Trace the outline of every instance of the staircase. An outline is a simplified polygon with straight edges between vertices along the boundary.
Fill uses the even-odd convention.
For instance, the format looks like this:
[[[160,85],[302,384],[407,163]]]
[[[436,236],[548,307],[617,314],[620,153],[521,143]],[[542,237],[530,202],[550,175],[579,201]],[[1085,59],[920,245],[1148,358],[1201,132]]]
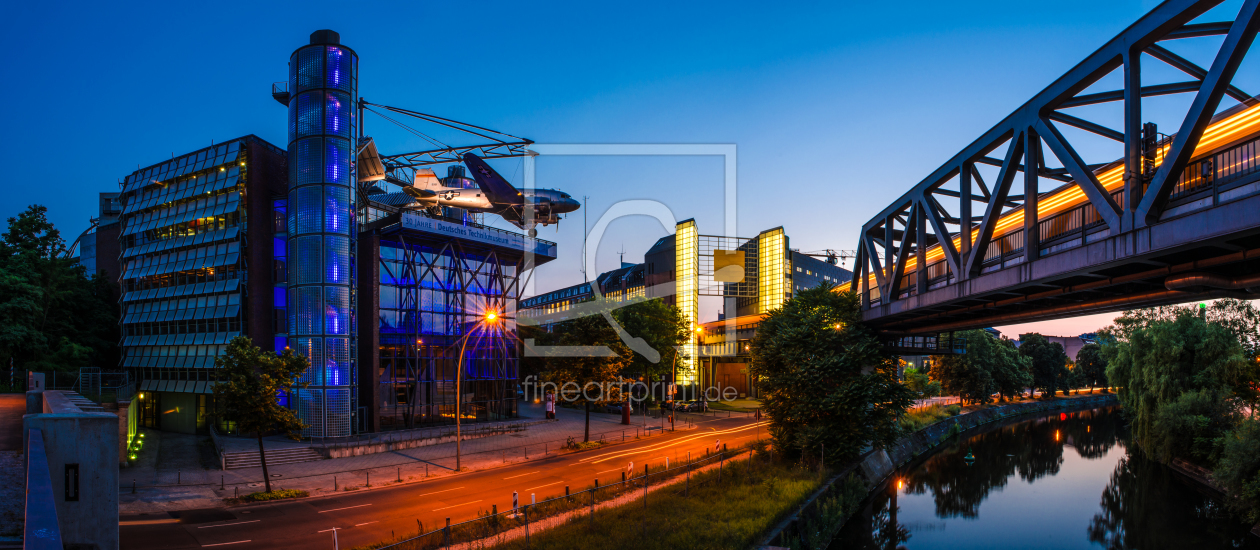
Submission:
[[[308,447],[286,447],[288,448],[270,449],[265,450],[268,466],[314,461],[323,459],[322,455],[312,448]],[[261,467],[258,451],[244,451],[242,452],[230,452],[224,453],[224,469],[236,469]]]

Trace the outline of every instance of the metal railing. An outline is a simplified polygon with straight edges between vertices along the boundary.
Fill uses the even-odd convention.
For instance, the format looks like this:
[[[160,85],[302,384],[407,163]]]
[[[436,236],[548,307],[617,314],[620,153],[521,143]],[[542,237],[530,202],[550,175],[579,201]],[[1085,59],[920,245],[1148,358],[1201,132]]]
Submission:
[[[1190,163],[1183,171],[1169,198],[1171,200],[1187,198],[1207,190],[1224,186],[1260,172],[1260,138],[1235,146],[1203,159]]]

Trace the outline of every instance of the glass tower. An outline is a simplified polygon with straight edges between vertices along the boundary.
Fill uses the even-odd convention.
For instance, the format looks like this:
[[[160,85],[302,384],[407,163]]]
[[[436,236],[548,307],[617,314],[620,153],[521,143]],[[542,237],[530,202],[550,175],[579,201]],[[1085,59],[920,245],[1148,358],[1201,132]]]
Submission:
[[[310,387],[297,392],[293,404],[300,418],[310,426],[303,435],[315,437],[337,437],[351,434],[356,392],[354,294],[354,179],[352,163],[355,139],[354,103],[357,85],[357,54],[339,43],[338,33],[328,30],[312,32],[310,44],[294,51],[289,62],[288,147],[289,184],[287,207],[287,225],[289,346],[309,359],[312,365],[302,378]]]

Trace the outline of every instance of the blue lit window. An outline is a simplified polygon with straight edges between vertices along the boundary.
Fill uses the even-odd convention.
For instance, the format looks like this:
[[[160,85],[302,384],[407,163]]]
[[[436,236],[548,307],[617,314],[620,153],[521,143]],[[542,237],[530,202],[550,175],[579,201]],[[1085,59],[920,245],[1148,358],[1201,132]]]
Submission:
[[[297,189],[291,193],[294,201],[293,209],[295,214],[295,226],[291,228],[291,234],[300,235],[321,232],[321,188],[317,186],[310,186]]]
[[[328,233],[349,234],[350,208],[349,187],[326,187],[324,195],[325,203],[323,210],[324,214],[324,231]]]
[[[325,251],[326,269],[324,283],[348,284],[351,276],[349,265],[349,238],[341,236],[325,236]]]
[[[339,89],[348,91],[352,90],[352,73],[353,65],[352,61],[353,56],[347,51],[341,48],[334,46],[329,46],[327,50],[327,87]]]
[[[306,138],[296,142],[289,161],[293,172],[290,182],[290,187],[322,182],[322,156],[323,138]]]
[[[325,367],[325,386],[341,386],[350,384],[350,363],[349,340],[345,338],[326,338],[325,343],[326,348]]]
[[[350,185],[350,152],[349,141],[344,139],[328,138],[326,152],[326,167],[325,182],[346,185]]]
[[[322,47],[311,47],[299,51],[297,57],[298,66],[297,73],[298,86],[296,90],[291,90],[292,93],[312,88],[318,88],[323,86],[323,69],[324,53]]]
[[[326,133],[344,137],[350,137],[350,114],[353,108],[349,94],[338,92],[327,92],[325,105],[326,121],[325,125]]]
[[[325,312],[325,334],[349,335],[349,289],[345,287],[324,287],[326,295]]]
[[[317,91],[301,93],[296,97],[297,105],[296,110],[297,114],[296,137],[304,137],[323,133],[323,119],[324,105],[322,99],[323,94]]]
[[[311,235],[296,238],[291,241],[290,258],[287,264],[289,272],[289,283],[295,285],[300,284],[319,283],[324,281],[321,272],[321,243],[322,237],[318,235]]]
[[[323,364],[323,346],[320,338],[295,338],[293,353],[307,357],[311,365],[301,376],[300,381],[316,385],[323,385],[322,369],[317,367]]]
[[[322,308],[321,287],[300,287],[295,289],[290,289],[292,305],[289,309],[294,320],[290,327],[291,334],[318,334],[318,331]]]

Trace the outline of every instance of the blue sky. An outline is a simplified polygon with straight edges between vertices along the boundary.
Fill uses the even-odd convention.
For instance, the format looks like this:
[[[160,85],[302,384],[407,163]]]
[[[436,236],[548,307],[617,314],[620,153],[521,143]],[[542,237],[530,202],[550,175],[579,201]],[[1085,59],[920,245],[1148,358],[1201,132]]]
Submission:
[[[15,3],[0,23],[11,85],[4,88],[9,133],[0,154],[6,167],[2,215],[9,217],[33,203],[49,205],[53,222],[72,240],[96,212],[95,192],[117,190],[116,182],[137,167],[250,132],[284,147],[284,108],[269,97],[270,83],[286,79],[287,58],[315,29],[332,28],[361,56],[360,95],[368,100],[462,120],[546,143],[734,143],[738,149],[738,226],[742,237],[782,224],[799,250],[853,249],[860,225],[968,143],[1157,4],[1152,1],[1061,0],[1056,2],[718,3],[370,3],[366,2],[81,4]],[[722,231],[722,163],[717,157],[673,158],[540,158],[537,183],[590,198],[586,209],[591,224],[616,200],[651,198],[668,204],[678,219],[696,218],[704,234]],[[562,258],[538,270],[539,292],[580,282],[581,215],[539,234],[560,244]],[[599,270],[615,268],[619,251],[635,262],[664,231],[652,220],[633,218],[614,222],[597,256]],[[369,114],[366,127],[385,154],[424,149],[426,144]],[[1148,100],[1149,117],[1171,128],[1189,103],[1189,95]],[[1107,323],[1107,315],[1035,326],[1054,334],[1078,334]],[[1234,83],[1253,94],[1260,89],[1260,66],[1253,52]],[[1206,67],[1216,38],[1170,47]],[[1118,158],[1119,148],[1099,141],[1082,152],[1090,163]],[[1148,84],[1185,79],[1148,61]],[[522,163],[504,160],[495,166],[519,183]],[[1240,2],[1231,0],[1212,13],[1235,13]],[[1098,116],[1117,121],[1118,109]]]

